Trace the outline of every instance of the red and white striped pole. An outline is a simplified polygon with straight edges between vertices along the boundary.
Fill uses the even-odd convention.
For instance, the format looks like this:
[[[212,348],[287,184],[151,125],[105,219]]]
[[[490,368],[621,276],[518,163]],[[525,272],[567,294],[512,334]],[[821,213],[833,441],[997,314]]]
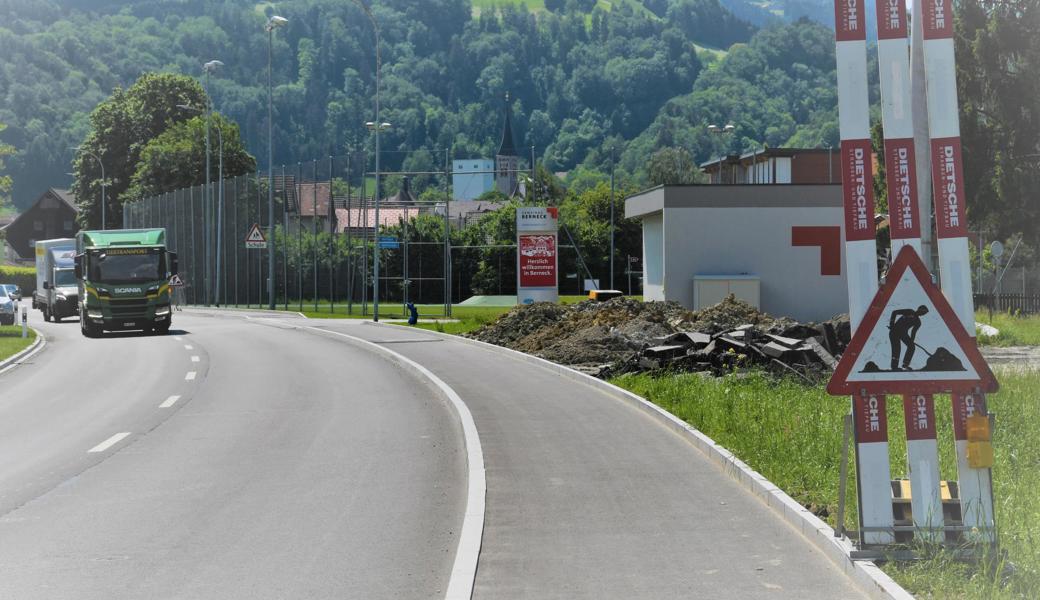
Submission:
[[[845,243],[850,322],[854,333],[877,290],[876,238],[872,182],[872,154],[869,126],[869,101],[866,54],[866,24],[863,0],[835,0],[836,48],[842,181],[845,216]],[[894,542],[892,502],[888,449],[886,409],[884,396],[860,394],[852,398],[856,437],[856,452],[861,542],[868,544],[886,544]]]
[[[933,195],[935,207],[941,285],[944,293],[968,334],[975,337],[974,315],[963,176],[953,33],[952,0],[925,0],[923,8],[924,55],[932,170]],[[965,526],[978,529],[978,540],[994,541],[994,519],[990,469],[972,469],[967,462],[967,443],[964,427],[955,431],[962,519]],[[986,414],[984,395],[979,394],[953,394],[954,419],[970,414]]]
[[[915,166],[914,127],[906,8],[904,0],[877,0],[876,7],[878,34],[878,58],[884,132],[884,156],[886,171],[892,256],[896,257],[903,246],[911,246],[920,257],[922,252],[920,215]],[[907,468],[911,492],[911,505],[916,537],[936,542],[942,540],[944,523],[941,499],[939,462],[935,423],[934,398],[930,395],[904,395],[903,401],[907,440]]]

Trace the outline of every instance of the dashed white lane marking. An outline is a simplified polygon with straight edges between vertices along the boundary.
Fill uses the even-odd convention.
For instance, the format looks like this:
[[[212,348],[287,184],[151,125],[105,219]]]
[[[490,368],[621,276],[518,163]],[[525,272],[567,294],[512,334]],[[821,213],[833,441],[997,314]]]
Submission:
[[[173,338],[175,339],[174,340],[179,342],[182,341],[183,338],[179,336],[177,336]]]
[[[193,348],[193,346],[191,345],[187,345],[187,344],[183,347],[187,350],[192,350]]]
[[[194,362],[198,362],[200,361],[200,357],[196,355],[192,355],[194,356],[191,356],[191,361]]]
[[[193,380],[196,378],[196,374],[198,374],[194,371],[188,371],[185,377],[186,382],[187,381]]]
[[[180,399],[180,395],[170,395],[161,405],[160,403],[160,408],[168,408],[172,406]]]
[[[114,435],[99,444],[88,451],[88,453],[97,453],[105,451],[130,435],[130,432],[122,432]]]

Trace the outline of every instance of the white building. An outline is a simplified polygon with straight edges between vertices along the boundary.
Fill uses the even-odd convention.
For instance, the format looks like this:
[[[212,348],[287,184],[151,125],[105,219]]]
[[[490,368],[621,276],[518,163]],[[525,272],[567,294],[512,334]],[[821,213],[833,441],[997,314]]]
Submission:
[[[453,161],[452,183],[453,189],[452,200],[457,201],[465,201],[474,200],[483,194],[495,188],[495,164],[493,160],[487,159],[465,159]]]
[[[709,185],[659,186],[626,199],[625,217],[643,220],[643,253],[644,299],[649,300],[674,300],[692,309],[707,306],[732,293],[774,316],[787,316],[803,321],[820,321],[848,311],[843,251],[843,209],[840,185]]]

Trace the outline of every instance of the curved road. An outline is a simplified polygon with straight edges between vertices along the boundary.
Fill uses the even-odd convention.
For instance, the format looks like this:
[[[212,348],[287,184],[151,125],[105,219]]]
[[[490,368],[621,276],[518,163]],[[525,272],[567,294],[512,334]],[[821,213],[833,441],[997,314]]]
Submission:
[[[455,413],[425,383],[377,356],[348,344],[231,319],[179,314],[169,337],[147,337],[134,334],[84,340],[76,323],[44,324],[33,310],[34,325],[48,337],[48,346],[29,363],[0,375],[0,573],[0,598],[442,598],[455,554],[455,541],[465,502],[465,460]],[[130,434],[100,452],[88,452],[121,432]]]
[[[543,367],[419,330],[273,315],[192,311],[175,314],[175,333],[167,337],[125,337],[84,340],[75,324],[37,324],[52,343],[30,363],[0,376],[0,572],[0,598],[411,598],[444,597],[465,505],[466,459],[459,419],[440,395],[425,382],[341,334],[367,339],[423,365],[454,389],[471,410],[484,452],[487,479],[486,514],[473,598],[863,598],[863,593],[797,532],[688,443],[638,410],[586,384],[563,378]],[[87,451],[122,431],[131,433],[100,452]],[[161,408],[171,395],[180,395],[172,406]]]

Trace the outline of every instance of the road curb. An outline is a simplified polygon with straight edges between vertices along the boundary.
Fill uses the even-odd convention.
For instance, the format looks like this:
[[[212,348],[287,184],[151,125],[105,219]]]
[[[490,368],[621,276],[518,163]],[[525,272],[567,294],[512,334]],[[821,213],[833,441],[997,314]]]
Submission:
[[[229,313],[242,312],[260,312],[275,315],[297,316],[306,319],[311,319],[304,314],[298,311],[276,310],[256,308],[228,307],[186,305],[181,307],[181,311],[187,310],[188,312],[205,311],[225,311]]]
[[[903,588],[871,561],[850,559],[852,544],[846,540],[835,538],[833,529],[763,476],[706,435],[674,415],[643,398],[610,383],[553,362],[518,351],[473,339],[424,329],[424,333],[456,340],[543,367],[563,377],[590,385],[638,408],[658,422],[686,439],[705,454],[724,471],[756,496],[805,537],[869,595],[873,598],[889,600],[913,600],[914,596]],[[364,321],[367,326],[400,327]]]
[[[1,374],[13,368],[43,349],[46,344],[46,340],[42,333],[35,328],[29,327],[35,332],[36,336],[35,340],[30,346],[10,357],[0,362],[0,374]]]
[[[444,598],[448,600],[469,600],[472,595],[482,541],[486,506],[486,475],[481,444],[472,414],[460,396],[446,383],[425,367],[399,353],[367,340],[345,333],[304,325],[302,328],[321,335],[346,339],[384,355],[399,365],[413,370],[436,387],[446,398],[455,411],[461,424],[467,457],[467,498],[462,527],[459,536],[454,563]]]

